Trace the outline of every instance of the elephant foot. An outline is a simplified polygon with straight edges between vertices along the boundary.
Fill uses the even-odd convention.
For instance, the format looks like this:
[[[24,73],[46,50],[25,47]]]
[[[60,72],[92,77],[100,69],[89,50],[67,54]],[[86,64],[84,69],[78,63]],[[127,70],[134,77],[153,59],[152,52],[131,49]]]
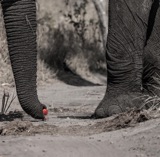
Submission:
[[[97,107],[93,116],[93,117],[98,118],[103,118],[111,116],[115,114],[116,114],[131,110],[132,109],[137,109],[145,107],[143,103],[144,99],[145,99],[145,95],[144,95],[140,92],[125,92],[117,90],[112,90],[112,92],[111,93],[108,89],[103,99],[100,103],[98,107]]]

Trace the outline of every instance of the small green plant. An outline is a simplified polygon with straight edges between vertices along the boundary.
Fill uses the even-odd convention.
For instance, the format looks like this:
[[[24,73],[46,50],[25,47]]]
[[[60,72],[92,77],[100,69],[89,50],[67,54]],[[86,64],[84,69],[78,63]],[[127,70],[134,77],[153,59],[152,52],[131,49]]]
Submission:
[[[11,100],[9,102],[10,96],[8,92],[5,92],[5,89],[4,92],[2,99],[1,113],[2,114],[6,114],[12,103],[16,97],[16,95],[15,97],[13,93]]]

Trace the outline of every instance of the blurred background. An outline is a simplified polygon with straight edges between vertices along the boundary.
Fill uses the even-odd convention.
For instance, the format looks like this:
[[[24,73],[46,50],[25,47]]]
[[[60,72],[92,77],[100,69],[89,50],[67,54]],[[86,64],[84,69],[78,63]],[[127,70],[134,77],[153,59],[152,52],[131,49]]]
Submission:
[[[101,20],[105,21],[100,18],[100,13],[96,4],[96,0],[46,0],[37,0],[37,18],[38,26],[37,31],[38,53],[38,76],[37,80],[38,84],[50,83],[54,83],[54,81],[61,81],[68,84],[77,86],[98,85],[96,84],[102,85],[106,84],[106,69],[105,54],[103,40]],[[14,82],[13,75],[11,69],[7,46],[4,24],[3,23],[3,16],[0,7],[0,85],[9,85],[14,86]],[[101,0],[104,13],[105,11],[105,20],[108,21],[108,10],[107,6],[108,0]]]

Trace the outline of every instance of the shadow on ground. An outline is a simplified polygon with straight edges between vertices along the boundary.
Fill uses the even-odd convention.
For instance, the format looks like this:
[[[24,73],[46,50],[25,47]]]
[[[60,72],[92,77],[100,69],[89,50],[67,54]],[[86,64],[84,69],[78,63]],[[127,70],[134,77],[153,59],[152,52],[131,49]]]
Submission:
[[[23,113],[18,111],[14,111],[13,113],[12,111],[7,114],[1,114],[0,112],[0,122],[11,121],[13,121],[18,118],[18,119],[22,119],[23,117]]]
[[[74,73],[71,71],[66,71],[68,72],[63,71],[59,71],[57,74],[57,78],[61,81],[69,85],[78,86],[97,86],[101,84],[95,84],[87,80],[86,80],[79,75]]]

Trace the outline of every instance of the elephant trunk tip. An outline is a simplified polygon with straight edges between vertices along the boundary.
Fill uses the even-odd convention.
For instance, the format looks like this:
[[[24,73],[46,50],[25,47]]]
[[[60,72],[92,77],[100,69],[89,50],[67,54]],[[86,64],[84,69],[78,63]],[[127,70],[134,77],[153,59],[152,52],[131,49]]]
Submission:
[[[33,102],[24,103],[20,102],[20,104],[23,109],[27,114],[36,119],[43,120],[41,121],[46,120],[46,116],[48,115],[48,110],[46,106],[46,105],[39,103],[41,102],[37,103],[31,103]]]
[[[48,115],[48,109],[47,108],[45,109],[44,107],[43,112],[44,117],[45,116]]]

